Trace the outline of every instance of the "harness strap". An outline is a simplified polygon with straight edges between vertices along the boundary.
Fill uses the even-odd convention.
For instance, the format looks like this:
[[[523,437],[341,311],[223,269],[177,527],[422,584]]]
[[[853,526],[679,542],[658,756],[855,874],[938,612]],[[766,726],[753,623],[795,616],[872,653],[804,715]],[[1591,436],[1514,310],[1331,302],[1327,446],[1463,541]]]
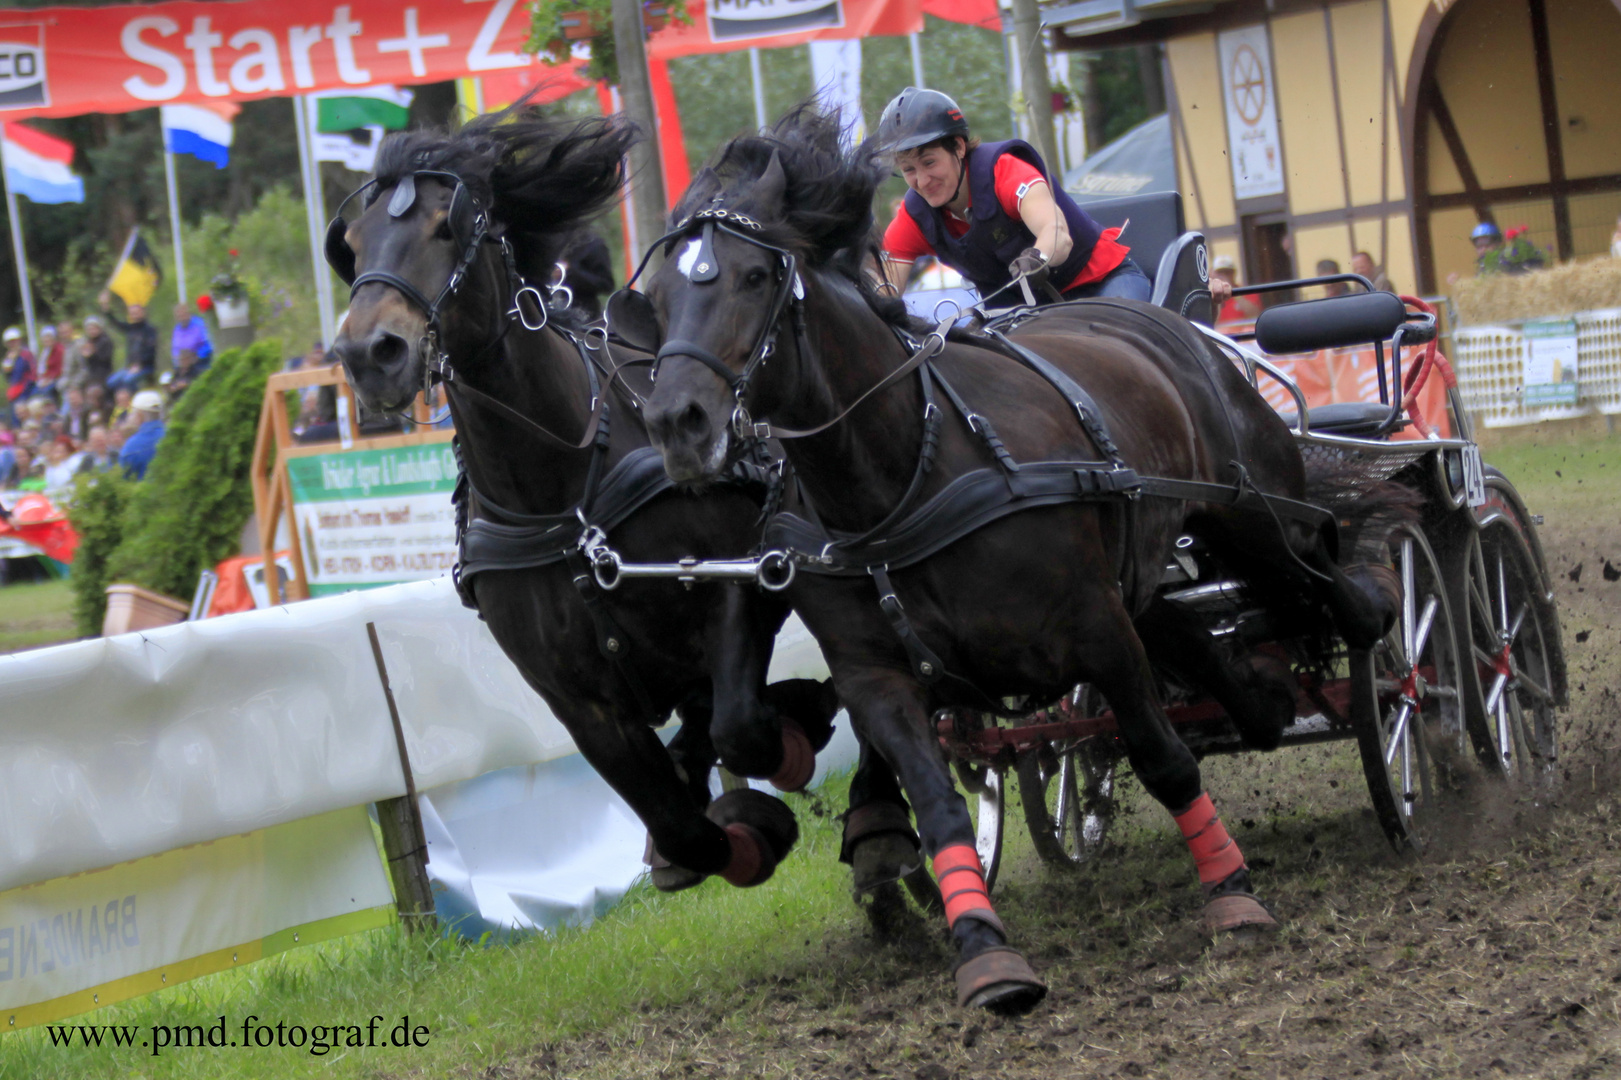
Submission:
[[[926,364],[918,369],[925,407],[923,417],[924,427],[918,459],[911,482],[901,498],[884,519],[851,542],[858,545],[882,534],[909,511],[922,489],[928,473],[932,470],[938,450],[942,412],[935,403],[931,365]]]
[[[630,639],[609,612],[583,553],[576,546],[566,553],[572,580],[593,623],[601,655],[607,660],[629,688],[646,723],[657,723],[659,716],[650,694],[635,669],[627,663],[631,649]]]
[[[1055,365],[1031,350],[1014,342],[998,329],[987,327],[984,332],[987,336],[996,341],[1011,355],[1050,383],[1075,409],[1083,429],[1102,454],[1118,467],[1126,467],[1119,450],[1102,419],[1100,411],[1095,401],[1088,392]]]
[[[653,372],[655,380],[661,363],[668,356],[685,356],[698,361],[711,369],[725,381],[729,387],[735,388],[740,380],[740,376],[731,371],[714,353],[693,342],[682,339],[674,339],[663,344],[659,349],[653,361]]]
[[[914,674],[924,685],[931,685],[944,676],[945,667],[938,657],[916,634],[892,585],[886,567],[873,565],[867,571],[873,579],[879,592],[879,604],[907,654]]]
[[[936,376],[942,389],[969,427],[986,445],[1005,474],[1010,493],[1016,497],[1022,497],[1029,493],[1020,474],[1022,467],[1006,448],[989,419],[974,411],[943,376],[936,372]]]

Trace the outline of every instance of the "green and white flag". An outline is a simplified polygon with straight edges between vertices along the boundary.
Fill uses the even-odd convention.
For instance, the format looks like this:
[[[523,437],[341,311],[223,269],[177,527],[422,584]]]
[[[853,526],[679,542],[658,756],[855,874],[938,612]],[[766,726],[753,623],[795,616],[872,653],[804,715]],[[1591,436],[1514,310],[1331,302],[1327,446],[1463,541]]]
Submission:
[[[315,131],[311,132],[312,151],[316,161],[337,161],[352,171],[371,172],[385,131],[403,129],[408,125],[410,104],[414,96],[412,91],[387,85],[323,92],[310,95],[313,105]]]

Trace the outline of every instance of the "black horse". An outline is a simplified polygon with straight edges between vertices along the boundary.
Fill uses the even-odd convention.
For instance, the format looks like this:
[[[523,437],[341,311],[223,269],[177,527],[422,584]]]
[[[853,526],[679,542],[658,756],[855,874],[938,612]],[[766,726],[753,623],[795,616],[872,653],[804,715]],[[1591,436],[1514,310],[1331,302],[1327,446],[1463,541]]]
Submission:
[[[1202,786],[1197,762],[1175,735],[1156,696],[1149,654],[1171,658],[1221,700],[1252,742],[1270,744],[1292,716],[1292,691],[1256,668],[1231,666],[1155,592],[1177,536],[1189,531],[1280,609],[1331,615],[1347,642],[1371,645],[1391,620],[1388,575],[1371,573],[1377,595],[1350,581],[1333,559],[1333,521],[1309,506],[1302,460],[1284,423],[1187,322],[1151,306],[1113,300],[1052,308],[1005,336],[921,335],[897,301],[880,299],[858,267],[881,169],[869,145],[845,153],[835,121],[802,107],[766,134],[731,141],[683,198],[646,306],[619,295],[609,315],[660,352],[656,389],[643,412],[673,478],[700,484],[756,437],[779,436],[817,514],[811,521],[778,515],[767,541],[801,552],[802,568],[789,596],[822,648],[857,730],[899,773],[939,879],[959,953],[958,1000],[1007,1010],[1032,1006],[1045,989],[1008,940],[986,894],[968,813],[948,774],[931,719],[941,707],[998,708],[1005,700],[1053,701],[1081,681],[1097,685],[1114,709],[1135,775],[1173,814],[1189,843],[1207,898],[1206,925],[1219,930],[1273,923]]]
[[[798,836],[792,813],[781,801],[752,790],[732,791],[710,802],[709,778],[717,756],[738,775],[768,778],[789,790],[804,786],[829,735],[836,701],[827,685],[798,679],[766,687],[765,672],[788,605],[750,582],[679,584],[673,580],[637,582],[610,594],[598,587],[581,551],[582,540],[606,538],[629,561],[743,557],[755,541],[770,478],[745,466],[701,494],[679,491],[667,478],[626,389],[625,353],[611,354],[604,335],[551,310],[529,282],[546,282],[561,242],[618,196],[633,128],[613,121],[556,122],[516,106],[447,134],[420,132],[394,136],[383,146],[360,213],[328,230],[327,257],[352,288],[352,304],[334,349],[364,405],[378,411],[403,411],[431,379],[445,383],[464,471],[457,492],[460,590],[528,681],[545,698],[586,758],[647,824],[656,885],[679,889],[718,873],[737,886],[764,882]],[[668,750],[653,729],[677,709],[684,723]]]

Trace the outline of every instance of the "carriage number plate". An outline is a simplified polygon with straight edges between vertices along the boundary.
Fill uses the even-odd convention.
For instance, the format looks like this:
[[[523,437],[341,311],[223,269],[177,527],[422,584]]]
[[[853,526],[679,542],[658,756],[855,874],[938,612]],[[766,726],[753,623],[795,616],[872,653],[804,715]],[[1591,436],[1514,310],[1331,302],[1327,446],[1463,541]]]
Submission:
[[[1478,446],[1474,444],[1465,446],[1462,453],[1463,475],[1467,504],[1472,507],[1478,507],[1485,504],[1487,498],[1486,493],[1481,454]]]

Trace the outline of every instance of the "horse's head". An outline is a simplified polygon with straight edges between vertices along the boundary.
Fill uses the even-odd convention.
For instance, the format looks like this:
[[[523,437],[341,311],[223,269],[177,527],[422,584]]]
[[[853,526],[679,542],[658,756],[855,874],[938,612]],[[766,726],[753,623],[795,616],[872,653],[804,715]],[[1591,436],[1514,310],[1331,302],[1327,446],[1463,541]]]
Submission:
[[[454,132],[415,131],[390,137],[379,152],[376,179],[354,195],[328,229],[326,258],[352,289],[349,312],[334,347],[361,401],[371,410],[398,411],[407,408],[430,374],[429,366],[442,353],[461,373],[499,350],[490,349],[514,305],[527,324],[544,314],[523,284],[546,285],[563,240],[613,201],[623,184],[625,155],[638,136],[634,127],[611,119],[553,120],[522,103],[475,119]]]
[[[654,347],[658,356],[654,389],[644,409],[650,440],[662,452],[670,477],[681,482],[699,482],[717,477],[727,465],[734,418],[759,404],[760,366],[774,347],[789,295],[799,282],[794,255],[762,238],[765,223],[776,220],[785,182],[780,160],[775,157],[757,185],[736,208],[709,207],[689,217],[669,248],[669,257],[652,278],[647,297],[666,330]],[[634,301],[621,296],[620,309]]]
[[[362,212],[351,222],[339,215],[330,225],[326,243],[326,258],[353,290],[348,315],[333,346],[360,400],[371,411],[397,412],[408,407],[424,383],[433,348],[449,348],[467,330],[466,302],[451,303],[470,280],[475,291],[488,293],[485,240],[489,234],[489,214],[461,178],[450,172],[424,170],[378,180],[365,192]]]

